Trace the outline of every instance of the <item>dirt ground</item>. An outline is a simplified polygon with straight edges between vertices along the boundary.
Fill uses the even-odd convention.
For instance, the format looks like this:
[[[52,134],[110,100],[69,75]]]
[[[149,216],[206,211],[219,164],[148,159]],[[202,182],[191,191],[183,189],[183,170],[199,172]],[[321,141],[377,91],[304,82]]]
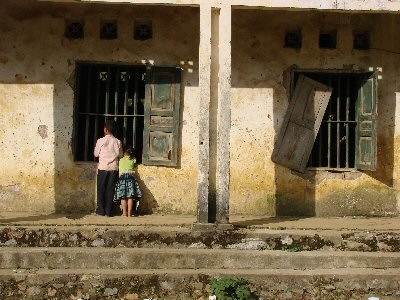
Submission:
[[[170,226],[189,227],[197,221],[195,216],[181,215],[149,215],[127,218],[128,217],[117,216],[109,218],[95,215],[96,214],[79,215],[57,214],[42,215],[38,214],[28,213],[0,212],[0,225],[19,225],[23,226],[30,225],[53,225],[58,226],[100,225],[123,226],[131,225],[136,226]],[[381,231],[400,230],[400,217],[373,218],[355,217],[329,218],[302,217],[295,218],[248,216],[231,216],[231,222],[234,226],[256,228],[283,229],[331,230],[360,230]]]

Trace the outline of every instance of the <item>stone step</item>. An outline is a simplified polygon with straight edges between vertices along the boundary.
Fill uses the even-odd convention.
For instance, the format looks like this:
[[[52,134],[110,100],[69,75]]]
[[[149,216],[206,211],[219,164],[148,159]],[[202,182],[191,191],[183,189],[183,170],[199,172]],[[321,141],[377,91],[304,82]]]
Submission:
[[[54,270],[0,270],[0,290],[7,299],[23,299],[27,298],[44,299],[71,299],[75,297],[87,299],[104,299],[108,298],[142,299],[146,298],[161,299],[208,299],[210,282],[213,278],[228,277],[238,277],[248,279],[252,290],[260,299],[322,299],[326,300],[335,299],[366,299],[370,296],[376,296],[381,300],[400,299],[400,269],[375,270],[365,269],[345,268],[347,269],[319,269],[304,271],[299,270],[271,269],[224,269],[140,270],[136,269],[120,270],[107,269],[97,270],[86,269]]]
[[[301,270],[347,268],[368,268],[381,269],[400,268],[400,253],[356,252],[321,251],[301,252],[242,250],[212,249],[164,249],[142,248],[19,248],[7,247],[0,252],[0,269],[74,269],[78,268],[99,269],[288,269]]]
[[[155,226],[83,226],[0,226],[0,247],[99,247],[160,248],[186,248],[191,247],[204,248],[262,249],[279,250],[286,248],[307,251],[326,249],[344,251],[365,251],[400,252],[400,231],[368,231],[346,230],[285,230],[258,228],[252,229],[238,228],[234,230],[220,231],[193,231],[187,227],[171,226],[167,227]]]

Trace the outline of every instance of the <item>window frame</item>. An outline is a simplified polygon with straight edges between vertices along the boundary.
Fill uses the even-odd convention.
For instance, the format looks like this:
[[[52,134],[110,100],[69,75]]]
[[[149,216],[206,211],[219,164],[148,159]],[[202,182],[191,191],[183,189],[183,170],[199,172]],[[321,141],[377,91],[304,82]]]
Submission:
[[[146,74],[145,65],[138,64],[124,63],[123,62],[113,63],[101,61],[83,60],[76,60],[74,66],[74,79],[73,92],[74,96],[73,105],[73,122],[72,137],[71,146],[72,150],[73,162],[78,165],[93,165],[97,164],[97,160],[92,161],[78,160],[77,157],[78,133],[79,104],[80,83],[78,73],[78,67],[81,65],[88,65],[100,67],[123,67],[140,68],[145,70],[144,74]],[[140,101],[140,99],[137,100]]]
[[[295,73],[301,74],[304,73],[316,73],[337,74],[349,74],[362,75],[371,74],[372,76],[375,72],[368,70],[337,69],[330,69],[308,68],[294,68],[290,71],[289,100],[290,101],[293,95],[294,90],[295,86]],[[358,173],[364,171],[356,167],[357,162],[355,161],[354,167],[350,168],[345,168],[323,167],[311,167],[307,166],[305,171],[325,171],[341,173],[349,172]],[[356,146],[354,154],[354,159],[356,159],[356,154],[357,148]],[[357,103],[355,104],[356,114],[357,119]],[[375,77],[375,84],[377,84],[376,79]],[[356,128],[358,124],[358,120],[356,126]],[[355,141],[357,138],[355,136]],[[315,140],[313,145],[314,147]],[[378,102],[378,98],[376,101]],[[357,127],[356,130],[357,133]]]

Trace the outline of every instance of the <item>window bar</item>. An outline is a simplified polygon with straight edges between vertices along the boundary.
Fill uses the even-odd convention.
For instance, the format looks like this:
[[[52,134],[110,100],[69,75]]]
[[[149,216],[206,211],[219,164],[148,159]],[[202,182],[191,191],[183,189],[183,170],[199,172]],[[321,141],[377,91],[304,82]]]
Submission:
[[[337,144],[337,160],[336,162],[337,168],[340,168],[340,123],[338,122],[336,124],[336,128],[337,138],[336,136]],[[337,88],[338,88],[337,95],[337,121],[341,121],[340,120],[340,106],[341,88],[341,76],[338,76],[337,81],[338,79]]]
[[[322,121],[321,126],[319,132],[318,155],[318,167],[321,167],[322,165],[322,151],[323,133],[323,123]],[[321,74],[319,74],[318,77],[318,81],[321,81]]]
[[[105,114],[108,114],[109,112],[109,101],[110,83],[110,68],[108,65],[107,69],[106,86],[105,104]],[[108,119],[108,117],[105,117],[105,121],[109,120]]]
[[[101,81],[99,77],[100,72],[100,68],[96,68],[96,92],[95,109],[95,113],[98,114],[99,112],[99,106],[100,88],[100,81]],[[94,143],[95,145],[98,138],[99,138],[98,133],[98,120],[99,118],[97,114],[95,117],[95,130],[94,139]]]
[[[329,121],[327,125],[328,127],[328,151],[327,155],[328,163],[328,167],[331,167],[331,124]],[[329,111],[328,120],[331,120],[332,112],[331,98],[330,100],[329,98],[328,108],[329,106],[328,111]],[[331,86],[332,86],[332,79],[330,75],[328,78],[328,85]]]
[[[137,115],[137,104],[139,100],[138,91],[139,93],[139,74],[138,69],[135,69],[134,72],[134,99],[133,103],[134,107],[133,106],[134,111],[134,115]],[[137,117],[134,117],[133,120],[133,147],[136,148],[136,127]]]
[[[85,136],[84,157],[84,161],[87,161],[88,159],[88,148],[89,130],[90,116],[88,115],[86,115],[85,122]],[[91,87],[90,89],[91,81],[91,77],[92,67],[90,66],[88,66],[88,78],[87,83],[86,102],[86,111],[88,112],[90,109],[90,101]]]
[[[350,76],[346,76],[346,121],[348,122],[349,120],[349,113],[350,103],[349,105],[350,99]],[[350,123],[346,123],[346,168],[349,168],[349,124]]]
[[[77,70],[76,77],[75,102],[76,107],[78,108],[77,110],[78,111],[74,113],[74,139],[73,143],[74,151],[74,156],[75,160],[78,160],[78,138],[79,134],[78,133],[79,115],[79,105],[78,105],[81,101],[81,92],[80,88],[81,84],[81,80],[82,66],[77,64],[76,68]]]
[[[119,90],[120,74],[119,68],[117,66],[116,71],[116,81],[115,85],[114,102],[114,114],[117,115],[118,115],[118,94]],[[117,117],[115,117],[114,120],[117,121]]]
[[[124,97],[124,115],[127,115],[128,113],[128,92],[129,74],[128,69],[126,72],[125,78]],[[127,117],[124,117],[123,136],[123,141],[126,146],[127,140]]]

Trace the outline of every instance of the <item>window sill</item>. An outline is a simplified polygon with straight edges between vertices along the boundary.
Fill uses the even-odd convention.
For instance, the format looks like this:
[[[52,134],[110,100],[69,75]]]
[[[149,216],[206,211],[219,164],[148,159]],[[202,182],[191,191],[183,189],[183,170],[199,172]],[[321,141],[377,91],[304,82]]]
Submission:
[[[77,165],[90,165],[88,166],[92,165],[94,166],[98,164],[98,162],[94,162],[90,161],[91,162],[79,161],[78,161],[73,162]]]
[[[358,172],[360,171],[354,168],[338,168],[320,167],[310,167],[305,170],[310,171],[325,171],[341,173],[346,172]]]

